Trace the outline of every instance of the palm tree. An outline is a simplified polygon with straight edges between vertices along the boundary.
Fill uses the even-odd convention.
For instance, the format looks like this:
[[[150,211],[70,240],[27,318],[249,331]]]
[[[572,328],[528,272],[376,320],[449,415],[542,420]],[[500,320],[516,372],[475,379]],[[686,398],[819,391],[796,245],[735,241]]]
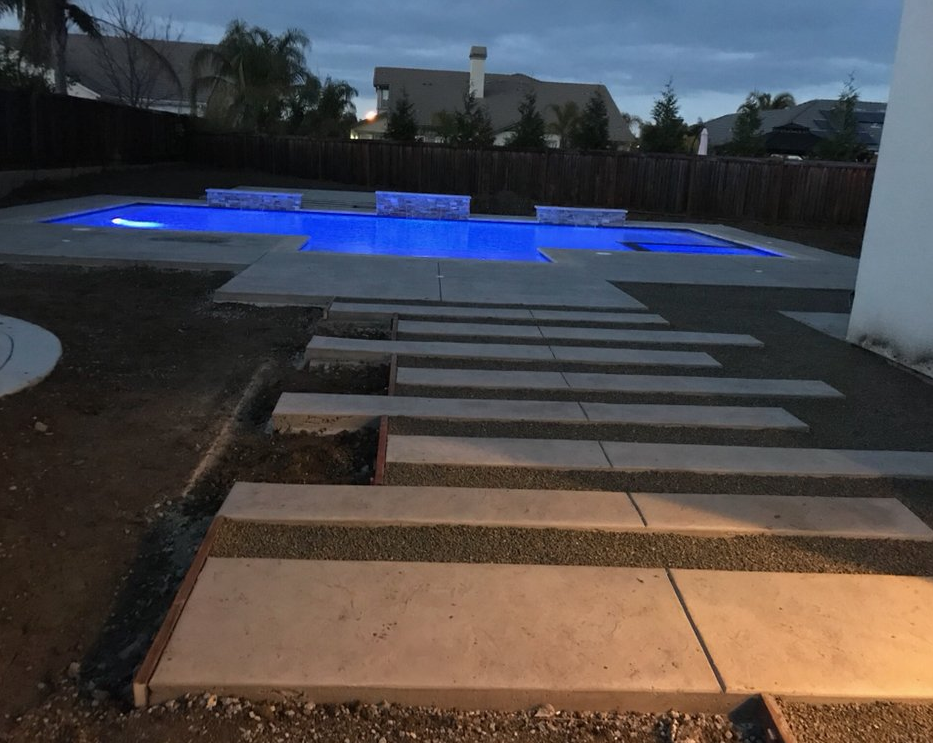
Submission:
[[[313,75],[306,70],[304,55],[310,40],[300,29],[290,29],[277,36],[258,26],[249,27],[241,20],[235,20],[228,26],[224,36],[216,48],[205,47],[193,57],[192,111],[199,92],[208,91],[206,115],[236,128],[268,130],[281,124],[290,105],[289,99],[298,89],[311,87]]]
[[[575,102],[569,101],[562,105],[552,104],[548,107],[554,113],[554,120],[547,125],[547,131],[559,138],[558,147],[566,147],[571,143],[579,125],[581,114],[579,107]]]
[[[14,12],[20,20],[23,52],[36,64],[49,65],[54,72],[55,92],[62,94],[67,94],[66,52],[69,26],[73,25],[91,37],[100,36],[97,20],[88,12],[77,5],[66,0],[0,0],[0,16]]]
[[[344,138],[348,136],[351,127],[357,122],[355,105],[352,100],[358,94],[357,90],[346,81],[336,80],[327,77],[319,92],[319,96],[316,105],[307,118],[308,122],[309,133],[315,136],[325,138]]]
[[[774,95],[756,90],[751,93],[750,97],[754,98],[760,110],[774,110],[790,108],[796,105],[795,97],[790,93],[786,91],[775,94]]]

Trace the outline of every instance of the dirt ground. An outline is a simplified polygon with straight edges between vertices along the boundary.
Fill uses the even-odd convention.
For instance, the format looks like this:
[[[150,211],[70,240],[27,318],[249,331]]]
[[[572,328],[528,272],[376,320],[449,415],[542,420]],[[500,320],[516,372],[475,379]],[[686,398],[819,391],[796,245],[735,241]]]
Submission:
[[[364,190],[353,186],[271,174],[258,171],[199,168],[178,165],[89,175],[62,181],[51,181],[28,185],[0,199],[0,207],[51,200],[99,194],[176,198],[201,198],[206,188],[231,188],[239,185],[272,186],[290,188],[319,188],[339,190]],[[826,228],[768,224],[746,221],[733,221],[728,223],[734,227],[855,257],[860,254],[863,228]],[[534,216],[533,200],[509,192],[477,196],[473,201],[473,210],[484,213]],[[675,216],[634,211],[629,214],[630,219],[656,221],[698,221]],[[717,224],[722,220],[698,220]]]

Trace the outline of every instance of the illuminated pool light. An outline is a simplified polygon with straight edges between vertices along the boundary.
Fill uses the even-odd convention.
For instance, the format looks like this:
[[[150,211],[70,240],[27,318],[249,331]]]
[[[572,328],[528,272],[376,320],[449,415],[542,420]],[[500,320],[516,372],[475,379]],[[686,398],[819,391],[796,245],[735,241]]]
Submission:
[[[149,221],[139,221],[116,217],[111,219],[111,223],[117,226],[141,229],[157,229],[164,228],[164,224],[159,222]]]

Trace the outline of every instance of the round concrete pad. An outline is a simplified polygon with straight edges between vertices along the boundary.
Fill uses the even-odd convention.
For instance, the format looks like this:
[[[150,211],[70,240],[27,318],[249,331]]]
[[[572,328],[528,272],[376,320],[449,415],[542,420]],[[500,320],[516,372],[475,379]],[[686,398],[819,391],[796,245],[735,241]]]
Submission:
[[[52,371],[60,358],[62,351],[61,344],[56,336],[40,327],[30,323],[0,314],[0,396],[8,395],[38,383]]]

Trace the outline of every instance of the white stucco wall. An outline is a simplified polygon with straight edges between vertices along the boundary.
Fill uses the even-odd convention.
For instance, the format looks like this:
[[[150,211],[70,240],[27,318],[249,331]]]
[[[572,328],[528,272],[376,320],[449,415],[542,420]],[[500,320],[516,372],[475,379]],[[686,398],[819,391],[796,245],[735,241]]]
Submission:
[[[933,64],[933,2],[929,0],[905,0],[888,106],[863,246],[847,339],[933,377],[933,137],[930,132],[933,119],[933,98],[929,93],[929,80]]]

